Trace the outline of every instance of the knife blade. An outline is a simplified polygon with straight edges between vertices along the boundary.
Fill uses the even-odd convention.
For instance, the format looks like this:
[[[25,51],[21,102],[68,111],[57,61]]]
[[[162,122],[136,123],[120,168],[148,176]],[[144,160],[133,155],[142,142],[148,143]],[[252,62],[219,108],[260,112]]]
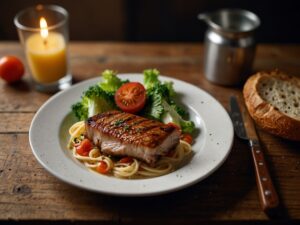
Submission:
[[[230,96],[230,116],[233,122],[235,132],[238,137],[249,142],[254,163],[255,172],[256,176],[256,180],[258,188],[259,197],[262,208],[265,213],[269,214],[279,206],[279,200],[278,195],[274,186],[268,169],[266,163],[265,159],[255,127],[254,123],[247,110],[245,106],[242,102],[238,100],[236,96]]]

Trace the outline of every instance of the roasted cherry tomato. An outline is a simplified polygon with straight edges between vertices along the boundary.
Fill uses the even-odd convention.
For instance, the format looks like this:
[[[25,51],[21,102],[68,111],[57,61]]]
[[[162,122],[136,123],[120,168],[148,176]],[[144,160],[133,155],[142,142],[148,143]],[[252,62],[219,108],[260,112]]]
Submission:
[[[121,163],[132,163],[133,161],[134,160],[130,157],[125,157],[121,159],[118,161]]]
[[[190,144],[192,144],[193,140],[192,136],[189,134],[185,133],[181,135],[181,140],[182,140]]]
[[[17,57],[13,56],[5,56],[0,59],[0,77],[4,79],[6,82],[11,83],[15,82],[21,79],[24,74],[24,66],[23,64]]]
[[[118,107],[123,111],[129,113],[136,113],[140,111],[145,105],[146,101],[146,91],[144,87],[141,83],[135,82],[130,82],[122,85],[116,92],[115,97],[115,101]]]
[[[82,140],[82,141],[79,146],[76,147],[76,150],[77,154],[78,154],[82,156],[88,156],[89,152],[92,150],[93,146],[90,140],[89,139],[86,139]]]
[[[98,166],[96,167],[98,168],[96,168],[99,173],[106,174],[108,171],[108,166],[106,162],[104,161],[100,161]]]

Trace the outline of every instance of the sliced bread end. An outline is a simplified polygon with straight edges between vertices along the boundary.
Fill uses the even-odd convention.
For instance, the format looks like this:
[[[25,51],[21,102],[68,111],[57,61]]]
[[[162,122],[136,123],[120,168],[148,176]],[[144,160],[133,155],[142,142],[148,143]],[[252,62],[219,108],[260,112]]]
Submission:
[[[251,116],[260,127],[273,134],[287,139],[296,140],[300,140],[300,78],[291,76],[277,70],[269,72],[260,72],[250,77],[247,81],[244,86],[243,92],[246,105]]]

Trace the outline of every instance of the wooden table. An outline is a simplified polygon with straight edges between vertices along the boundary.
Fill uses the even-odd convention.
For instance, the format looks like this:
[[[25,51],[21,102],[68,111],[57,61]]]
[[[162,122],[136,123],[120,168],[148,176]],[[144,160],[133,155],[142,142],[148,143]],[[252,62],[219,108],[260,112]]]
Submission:
[[[152,197],[131,198],[127,197],[113,197],[89,192],[66,184],[49,174],[36,160],[32,154],[28,139],[28,133],[31,120],[38,109],[50,96],[30,89],[27,76],[24,82],[9,86],[0,80],[0,218],[2,222],[9,221],[32,224],[33,223],[69,222],[97,224],[155,224],[160,223],[171,224],[195,224],[201,221],[213,224],[231,224],[255,222],[259,224],[279,223],[300,222],[300,142],[286,141],[272,136],[260,130],[259,132],[273,178],[282,202],[282,209],[280,214],[275,218],[270,219],[261,211],[258,199],[253,166],[247,143],[235,138],[232,151],[228,159],[215,173],[204,180],[186,189],[173,193]],[[76,82],[97,76],[101,71],[108,68],[116,70],[122,73],[131,72],[141,72],[146,68],[158,68],[163,74],[192,83],[210,93],[228,109],[228,99],[231,94],[241,94],[241,89],[214,85],[205,80],[202,72],[203,54],[203,46],[199,43],[192,44],[106,43],[86,43],[71,43],[70,49],[72,73]],[[255,61],[254,70],[262,70],[276,68],[282,69],[293,74],[300,74],[300,45],[259,45],[257,51],[257,56]],[[20,44],[13,42],[0,42],[0,56],[9,54],[24,57]]]

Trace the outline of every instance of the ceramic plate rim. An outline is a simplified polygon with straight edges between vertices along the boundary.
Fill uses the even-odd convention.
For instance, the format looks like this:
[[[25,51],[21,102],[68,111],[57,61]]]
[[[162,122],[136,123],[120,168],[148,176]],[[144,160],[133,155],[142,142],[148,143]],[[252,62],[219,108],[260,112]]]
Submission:
[[[202,180],[209,176],[222,165],[228,156],[232,147],[234,134],[231,120],[227,112],[221,104],[212,96],[205,91],[189,83],[174,78],[161,75],[160,79],[164,81],[173,81],[176,91],[180,88],[193,96],[186,96],[187,105],[200,114],[205,132],[200,134],[196,138],[196,146],[201,146],[201,154],[197,151],[197,158],[193,157],[191,165],[188,164],[176,172],[161,177],[138,180],[127,180],[108,177],[97,174],[81,168],[73,161],[66,157],[55,158],[54,153],[61,155],[64,150],[59,147],[59,143],[58,137],[47,136],[47,131],[40,130],[39,123],[49,118],[45,113],[54,109],[53,105],[55,106],[65,99],[75,99],[79,100],[83,90],[101,80],[99,77],[86,80],[74,85],[70,88],[64,91],[58,93],[48,99],[39,109],[32,120],[29,132],[29,140],[32,151],[35,157],[44,168],[53,175],[66,183],[95,192],[112,195],[125,196],[145,196],[162,194],[182,189]],[[55,114],[51,117],[48,131],[58,131],[63,118],[71,111],[61,110],[57,110]],[[133,73],[119,74],[119,75],[132,81],[141,81],[141,74]],[[207,119],[210,115],[206,108],[209,107],[213,110],[217,110],[219,114],[216,118]],[[194,98],[193,94],[203,101],[202,108],[199,108],[201,104]],[[202,143],[197,143],[197,141],[200,135],[205,135],[202,139]],[[60,104],[60,106],[69,108],[73,102],[69,102],[67,106]],[[206,167],[204,168],[198,167],[200,162]],[[206,164],[205,160],[211,160],[210,164]],[[215,128],[222,123],[220,130]],[[208,158],[202,160],[201,155]],[[158,183],[163,185],[157,188]],[[211,152],[204,148],[210,148]],[[44,141],[43,146],[40,141]],[[62,166],[58,169],[54,167]],[[99,185],[100,180],[103,184]],[[222,133],[223,129],[227,131]]]

